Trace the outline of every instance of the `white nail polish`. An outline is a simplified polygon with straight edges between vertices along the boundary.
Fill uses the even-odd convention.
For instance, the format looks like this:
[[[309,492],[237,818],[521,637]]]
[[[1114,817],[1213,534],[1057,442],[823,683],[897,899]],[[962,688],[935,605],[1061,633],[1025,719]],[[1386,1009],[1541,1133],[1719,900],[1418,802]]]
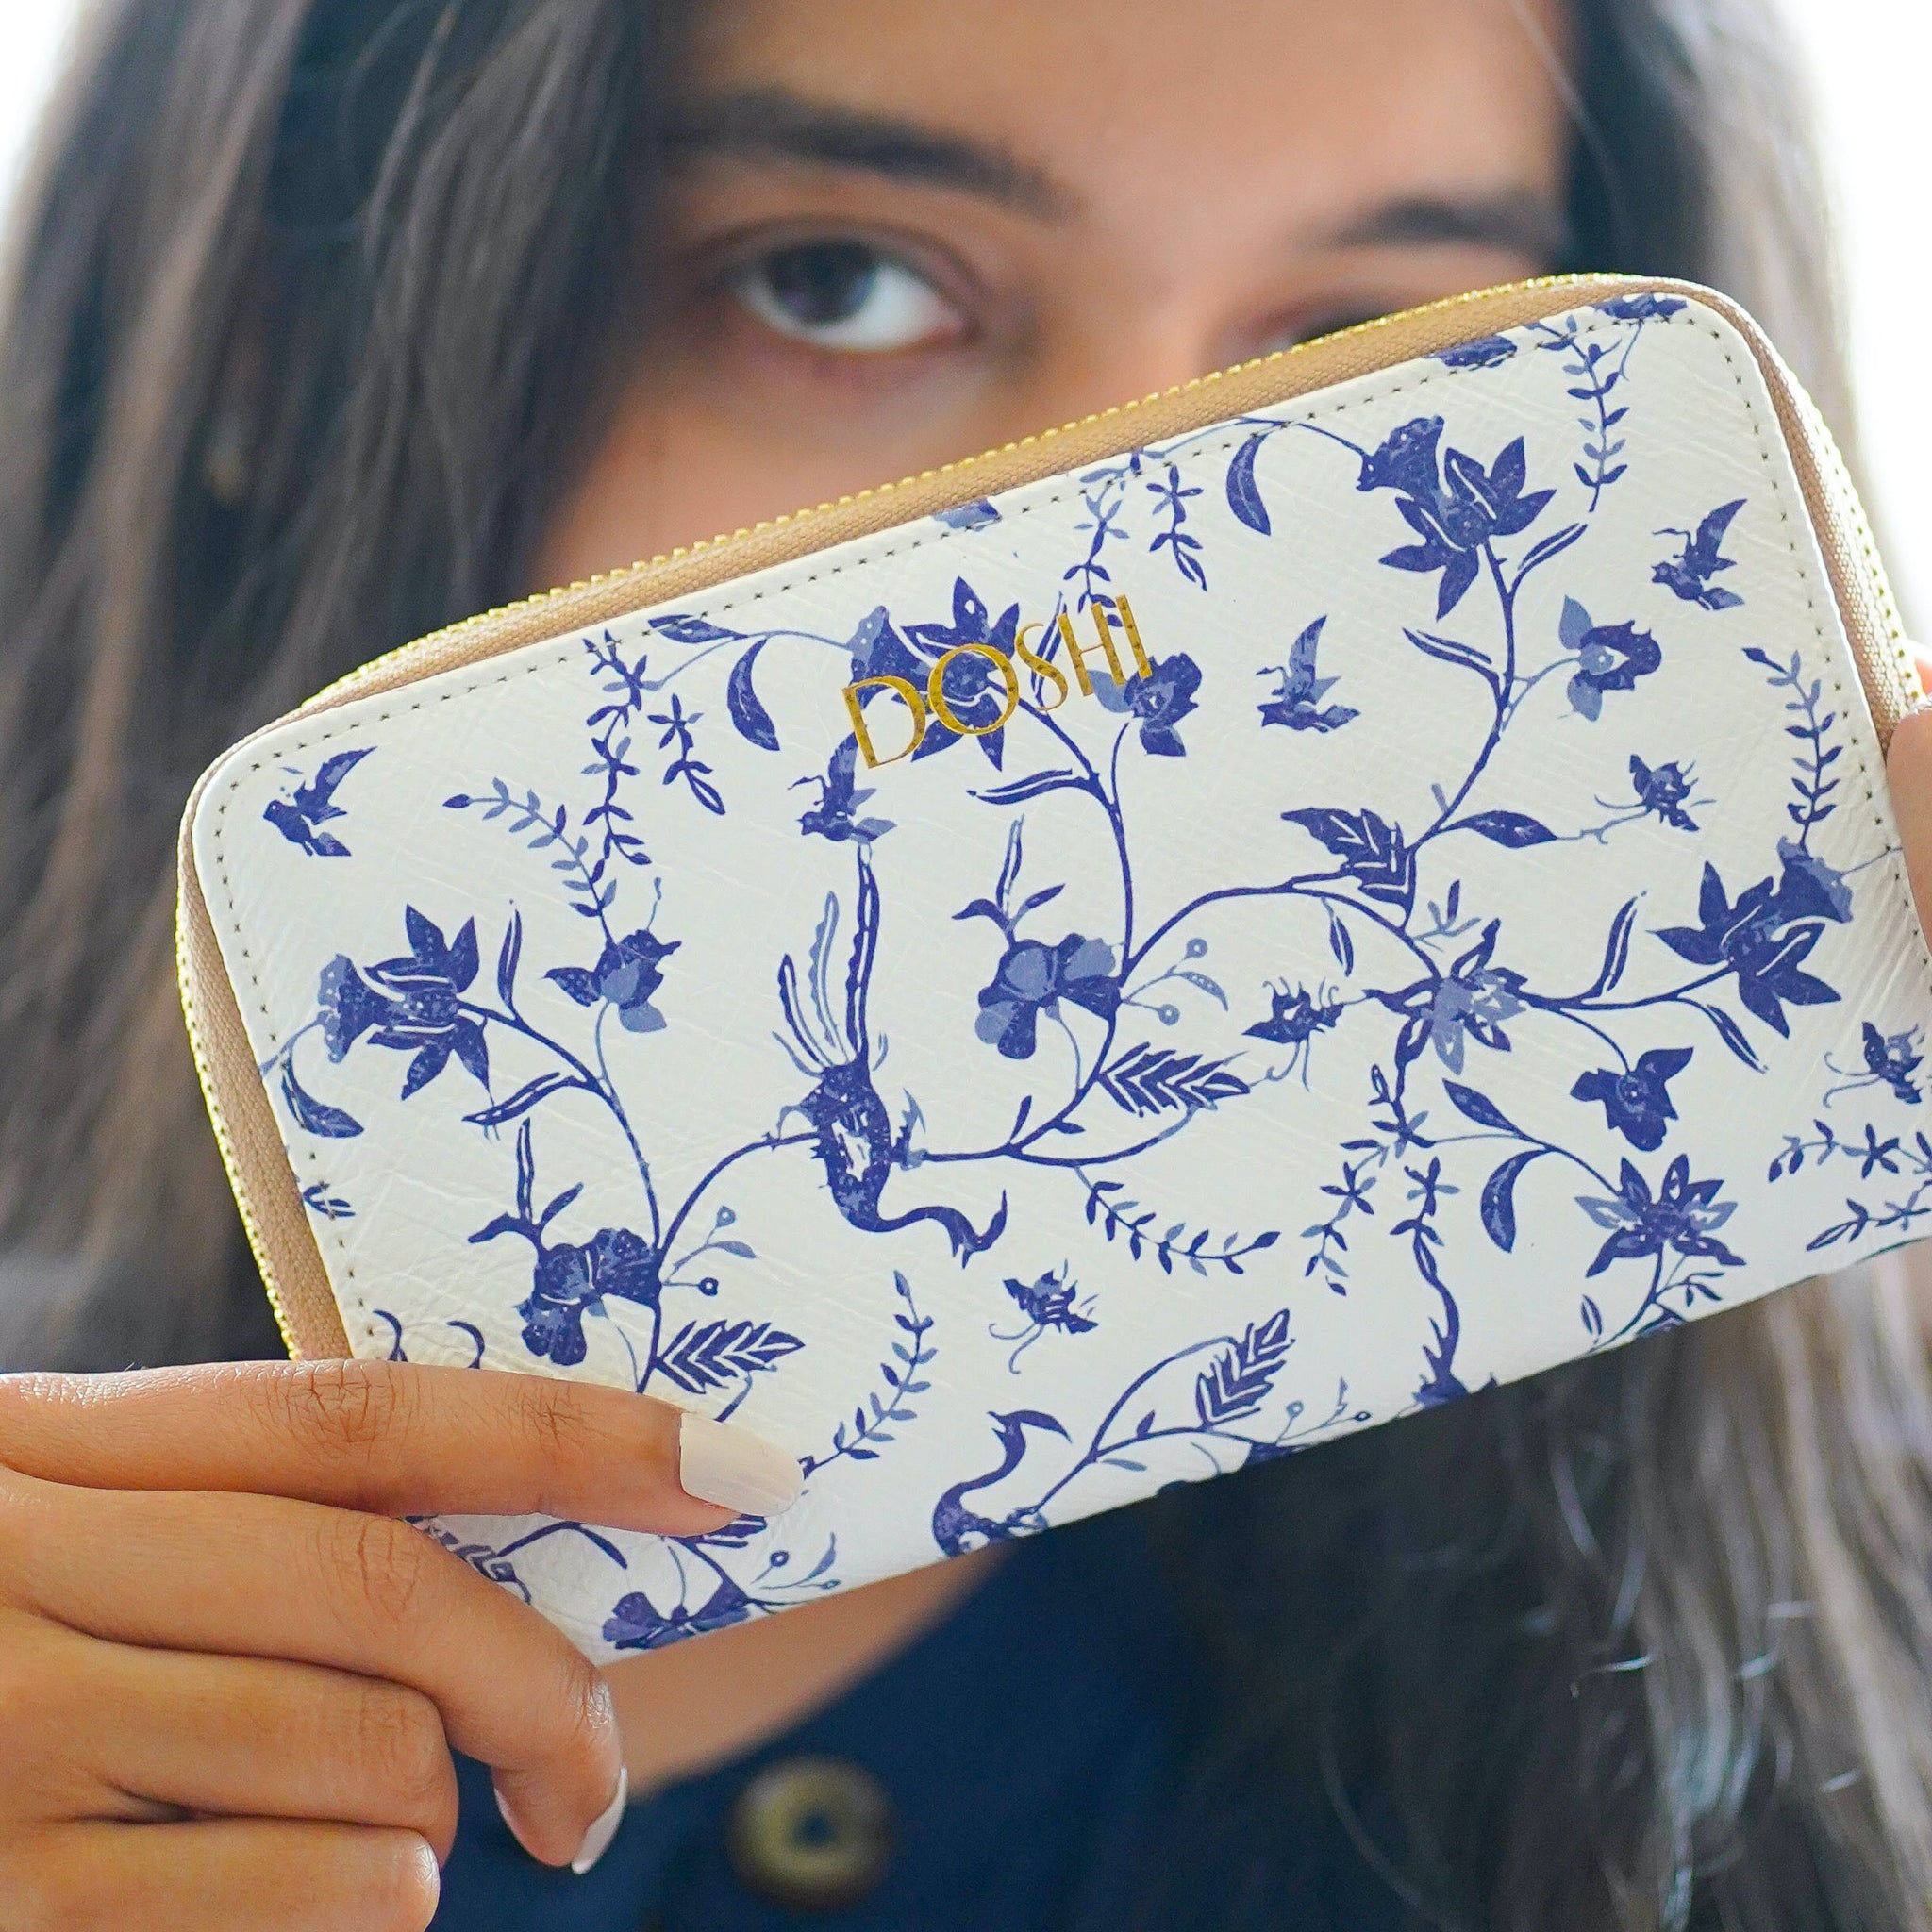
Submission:
[[[679,1482],[688,1495],[747,1514],[769,1518],[789,1507],[798,1497],[804,1482],[795,1459],[773,1443],[739,1425],[721,1424],[687,1411],[681,1418],[679,1436]]]
[[[492,1783],[492,1792],[499,1814],[512,1837],[522,1843],[521,1838],[502,1792]]]
[[[628,1795],[627,1767],[621,1766],[615,1790],[608,1807],[587,1832],[577,1854],[572,1860],[570,1869],[576,1875],[585,1875],[599,1862],[614,1839],[621,1824]]]

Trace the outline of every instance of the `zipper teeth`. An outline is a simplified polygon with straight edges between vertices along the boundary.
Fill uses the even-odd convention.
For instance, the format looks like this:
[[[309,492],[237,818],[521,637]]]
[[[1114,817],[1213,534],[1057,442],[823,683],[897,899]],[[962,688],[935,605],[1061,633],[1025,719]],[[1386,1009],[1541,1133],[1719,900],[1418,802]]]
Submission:
[[[291,1359],[300,1359],[304,1354],[278,1286],[271,1250],[252,1207],[245,1174],[218,1097],[216,1079],[204,1040],[189,955],[189,922],[186,907],[177,907],[175,947],[176,978],[192,1057],[222,1159],[252,1254],[256,1261],[276,1325]]]
[[[367,681],[395,670],[413,656],[477,629],[531,611],[583,590],[624,583],[667,564],[700,555],[726,551],[768,531],[787,527],[854,504],[870,501],[937,477],[959,474],[1033,445],[1219,382],[1229,376],[1291,358],[1313,344],[1301,343],[1209,373],[934,468],[722,533],[568,584],[554,587],[463,618],[381,654],[325,687],[303,708],[340,702]],[[1494,289],[1467,291],[1350,325],[1317,339],[1324,343],[1368,335],[1423,314],[1439,313],[1488,300],[1499,292]],[[1567,274],[1534,277],[1509,286],[1511,291],[1559,288],[1604,279],[1600,275]]]

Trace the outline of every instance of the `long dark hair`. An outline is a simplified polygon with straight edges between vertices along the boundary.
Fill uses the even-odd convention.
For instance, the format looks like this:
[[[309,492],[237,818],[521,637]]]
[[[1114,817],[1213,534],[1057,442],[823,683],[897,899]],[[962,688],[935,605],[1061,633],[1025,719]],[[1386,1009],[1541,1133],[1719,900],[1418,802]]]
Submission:
[[[196,1096],[171,985],[169,841],[191,777],[222,745],[366,657],[519,590],[533,542],[587,440],[649,286],[652,199],[665,145],[679,11],[638,0],[118,0],[96,11],[19,212],[0,357],[0,1362],[85,1367],[264,1352],[274,1343]],[[1148,1858],[1147,1922],[1174,1924],[1208,1872],[1227,1916],[1266,1924],[1274,1849],[1303,1807],[1334,1810],[1422,1922],[1475,1927],[1887,1927],[1932,1924],[1932,1381],[1910,1281],[1884,1266],[1152,1507],[1146,1527],[1208,1665],[1171,1840]],[[1685,275],[1726,287],[1760,315],[1841,429],[1845,413],[1826,225],[1795,86],[1762,0],[1580,0],[1571,65],[1576,265]]]

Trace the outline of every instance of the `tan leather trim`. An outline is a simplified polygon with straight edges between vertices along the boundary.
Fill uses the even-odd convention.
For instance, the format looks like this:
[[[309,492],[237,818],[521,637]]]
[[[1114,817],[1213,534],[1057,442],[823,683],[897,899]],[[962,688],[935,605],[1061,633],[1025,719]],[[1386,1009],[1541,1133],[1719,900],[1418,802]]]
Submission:
[[[1815,529],[1882,746],[1920,691],[1916,671],[1862,508],[1824,422],[1754,321],[1729,298],[1690,283],[1612,275],[1545,277],[1456,298],[1378,320],[902,480],[716,539],[466,620],[379,658],[309,700],[296,716],[332,708],[676,598],[858,538],[1407,361],[1620,293],[1651,291],[1684,296],[1720,314],[1742,335],[1765,376]],[[191,835],[207,774],[190,798],[180,836],[177,956],[184,1009],[211,1117],[253,1249],[292,1356],[347,1357],[347,1335],[221,958],[193,861]]]
[[[176,964],[191,1047],[225,1167],[276,1321],[292,1358],[348,1358],[353,1353],[246,1032],[237,999],[222,958],[192,853],[192,825],[205,777],[184,815],[177,846]]]

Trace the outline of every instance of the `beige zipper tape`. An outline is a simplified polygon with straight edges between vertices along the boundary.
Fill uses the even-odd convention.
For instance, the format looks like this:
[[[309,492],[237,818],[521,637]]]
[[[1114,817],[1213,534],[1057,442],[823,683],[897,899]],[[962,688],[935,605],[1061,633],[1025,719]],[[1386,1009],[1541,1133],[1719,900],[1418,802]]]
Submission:
[[[295,716],[329,708],[657,605],[864,536],[1478,339],[1618,294],[1650,291],[1687,297],[1724,316],[1748,342],[1768,386],[1818,539],[1881,745],[1920,692],[1916,672],[1868,525],[1840,457],[1817,411],[1753,320],[1727,297],[1686,282],[1612,275],[1549,276],[1456,297],[1357,326],[905,479],[756,525],[465,620],[380,657],[317,694]],[[177,966],[191,1044],[225,1164],[276,1318],[293,1357],[346,1357],[352,1351],[222,958],[193,862],[191,831],[208,774],[189,799],[178,843]]]

